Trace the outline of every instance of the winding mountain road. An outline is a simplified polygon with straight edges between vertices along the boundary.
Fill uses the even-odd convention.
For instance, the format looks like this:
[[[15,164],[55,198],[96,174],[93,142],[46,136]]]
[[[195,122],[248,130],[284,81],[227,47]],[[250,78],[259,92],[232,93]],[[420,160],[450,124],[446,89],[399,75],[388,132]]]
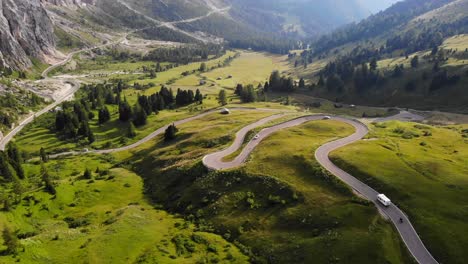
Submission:
[[[384,207],[376,200],[379,193],[353,176],[333,164],[329,158],[329,154],[333,151],[360,140],[368,134],[368,128],[361,122],[351,119],[340,117],[332,117],[331,119],[352,125],[356,131],[352,135],[326,144],[318,148],[315,153],[315,158],[322,166],[349,186],[355,191],[376,205],[380,211],[386,215],[394,224],[407,247],[419,264],[436,264],[438,263],[424,245],[408,218],[397,206],[393,204],[388,207]],[[259,145],[261,141],[270,135],[282,129],[297,126],[307,122],[324,119],[325,115],[313,115],[302,117],[289,121],[261,130],[256,137],[247,144],[242,151],[233,161],[223,162],[223,158],[235,152],[241,147],[247,132],[254,128],[262,125],[270,120],[263,119],[242,129],[236,134],[236,138],[231,146],[225,150],[208,155],[203,158],[204,165],[210,169],[214,170],[218,170],[234,168],[242,165],[255,148]],[[403,224],[399,221],[403,218]]]
[[[169,124],[156,130],[144,138],[130,145],[125,146],[117,148],[102,150],[75,151],[64,152],[48,156],[51,158],[57,158],[62,156],[73,155],[77,155],[89,153],[100,154],[105,154],[119,152],[133,149],[153,139],[158,136],[163,134],[170,124]],[[179,120],[172,123],[177,126],[193,121],[200,119],[208,115],[219,112],[219,109],[214,109],[199,114],[194,116]],[[244,111],[253,111],[251,110],[276,113],[281,112],[285,112],[280,110],[275,109],[259,108],[252,108],[238,107],[236,108],[231,108],[231,110]],[[264,124],[276,118],[283,116],[285,114],[277,114],[271,117],[267,117],[262,124]]]
[[[59,67],[65,65],[70,62],[74,55],[84,52],[89,51],[96,48],[101,48],[120,43],[126,40],[128,35],[133,32],[129,32],[122,37],[118,40],[100,45],[82,49],[69,53],[63,60],[52,65],[43,71],[41,75],[43,79],[38,82],[53,79],[67,86],[71,86],[71,89],[67,89],[67,92],[58,98],[52,103],[48,105],[41,110],[34,113],[30,115],[21,121],[20,124],[11,130],[7,135],[0,139],[0,151],[3,151],[11,140],[27,125],[32,122],[38,117],[52,110],[59,105],[65,101],[70,99],[80,88],[80,84],[77,80],[68,78],[66,79],[58,78],[60,79],[51,78],[48,76],[50,72]]]
[[[419,264],[435,264],[439,263],[433,257],[424,245],[407,216],[397,206],[393,204],[388,207],[384,207],[376,200],[378,192],[348,173],[344,171],[331,162],[328,155],[335,150],[360,140],[369,132],[367,126],[357,120],[341,117],[331,117],[331,120],[339,121],[350,125],[355,128],[355,133],[349,136],[323,145],[316,150],[315,155],[316,160],[326,169],[344,182],[356,192],[375,204],[381,212],[387,216],[393,223],[398,231],[408,249]],[[272,115],[255,122],[243,128],[237,132],[233,143],[226,149],[212,154],[206,155],[203,159],[203,164],[208,168],[214,170],[220,170],[238,167],[244,164],[251,153],[262,141],[270,135],[280,130],[300,125],[308,122],[325,119],[325,115],[311,115],[301,117],[266,128],[260,131],[255,138],[248,142],[239,155],[232,161],[224,162],[222,159],[238,150],[242,146],[247,133],[253,129],[264,125],[271,121],[284,117],[286,113],[274,109],[248,108],[238,107],[230,110],[247,111],[268,111],[273,113]],[[164,133],[168,126],[167,125],[158,129],[144,138],[130,145],[118,148],[104,150],[76,151],[67,152],[51,155],[50,158],[56,158],[67,155],[78,155],[90,153],[101,154],[111,153],[129,150],[137,147]],[[215,109],[174,122],[175,125],[181,125],[204,117],[210,114],[217,113],[219,109]],[[399,114],[394,117],[399,120]],[[400,218],[404,220],[402,224]],[[22,128],[18,128],[18,132]]]
[[[155,26],[146,27],[142,29],[137,30],[135,32],[149,29],[165,27],[195,39],[204,43],[209,43],[210,41],[208,38],[200,36],[194,33],[186,31],[176,27],[177,24],[190,23],[198,21],[211,16],[215,14],[220,14],[225,13],[230,10],[231,7],[229,6],[222,8],[218,8],[212,4],[207,5],[213,10],[202,16],[184,19],[176,21],[161,21],[151,17],[136,9],[127,3],[121,0],[117,0],[117,2],[124,6],[129,10],[137,14],[142,16],[146,19],[156,24]]]
[[[3,151],[11,140],[27,125],[32,122],[38,117],[52,110],[59,105],[73,96],[80,88],[80,84],[77,80],[71,79],[57,79],[57,81],[61,81],[65,85],[71,85],[73,89],[68,89],[67,93],[62,96],[41,110],[32,114],[21,121],[19,125],[2,138],[0,138],[0,151]],[[144,16],[154,22],[158,24],[156,27],[167,27],[189,35],[198,39],[206,43],[206,40],[200,37],[177,28],[175,25],[181,23],[187,23],[196,21],[210,16],[214,14],[227,12],[231,7],[220,8],[216,8],[209,6],[213,9],[203,16],[178,21],[166,22],[162,22],[149,17],[132,8],[127,4],[121,1],[118,1],[122,4],[133,11]],[[74,55],[98,48],[102,48],[121,43],[127,40],[128,36],[143,29],[137,29],[126,33],[123,37],[115,41],[106,43],[99,45],[78,50],[70,53],[61,61],[50,66],[42,72],[41,77],[44,79],[39,81],[54,79],[49,77],[50,72],[57,68],[67,64],[71,61]],[[130,145],[126,148],[132,148]]]

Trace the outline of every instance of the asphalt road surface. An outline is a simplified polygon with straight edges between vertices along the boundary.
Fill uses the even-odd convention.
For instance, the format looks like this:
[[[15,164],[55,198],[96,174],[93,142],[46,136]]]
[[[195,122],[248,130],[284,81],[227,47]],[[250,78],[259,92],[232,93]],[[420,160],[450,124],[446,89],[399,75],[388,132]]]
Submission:
[[[46,107],[39,111],[32,114],[28,117],[21,121],[19,125],[9,132],[5,137],[0,140],[0,150],[4,151],[8,144],[26,125],[34,121],[36,117],[40,116],[52,110],[63,102],[71,98],[74,94],[80,87],[79,83],[73,82],[71,81],[67,83],[73,87],[67,93],[57,100],[51,104],[47,105]]]
[[[424,245],[408,218],[398,207],[393,204],[388,207],[383,206],[376,200],[379,193],[332,163],[328,156],[332,151],[340,148],[360,140],[368,134],[368,128],[360,122],[355,120],[339,117],[332,117],[331,119],[343,122],[353,126],[356,130],[355,133],[347,137],[326,144],[317,149],[315,156],[317,161],[325,168],[334,175],[339,178],[354,190],[367,199],[373,202],[379,209],[383,213],[391,220],[397,229],[407,247],[418,263],[425,264],[433,264],[438,263],[433,257]],[[265,120],[261,120],[242,129],[237,134],[233,144],[228,149],[208,155],[203,158],[203,162],[208,169],[219,170],[233,168],[240,166],[244,163],[250,154],[261,141],[273,133],[279,130],[300,125],[309,121],[325,119],[324,115],[314,115],[312,116],[306,116],[264,129],[258,133],[258,137],[251,140],[237,157],[233,161],[227,162],[222,161],[223,157],[232,154],[240,148],[248,131],[265,123]],[[398,114],[395,119],[402,118]],[[402,224],[399,219],[403,220]]]
[[[88,153],[101,154],[105,154],[119,152],[133,149],[151,140],[160,135],[164,134],[169,125],[173,124],[177,126],[193,121],[214,113],[219,113],[221,109],[213,109],[194,116],[183,119],[172,123],[158,129],[144,138],[130,145],[118,148],[109,149],[103,150],[93,150],[73,151],[60,153],[48,156],[51,158],[55,158],[63,156],[74,155],[78,155]],[[276,113],[281,113],[285,111],[275,109],[259,108],[250,108],[238,107],[236,108],[230,108],[230,110],[241,111],[260,111]],[[265,120],[264,124],[265,123],[276,118],[283,116],[283,114],[276,114],[261,120]]]

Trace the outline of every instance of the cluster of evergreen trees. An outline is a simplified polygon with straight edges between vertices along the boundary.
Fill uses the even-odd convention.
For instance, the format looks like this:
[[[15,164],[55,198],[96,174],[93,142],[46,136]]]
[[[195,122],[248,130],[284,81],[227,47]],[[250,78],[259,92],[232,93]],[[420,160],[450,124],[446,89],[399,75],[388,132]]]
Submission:
[[[95,140],[94,135],[89,125],[89,121],[95,118],[94,111],[97,111],[99,124],[103,124],[111,120],[111,113],[106,105],[118,105],[119,119],[122,122],[130,122],[129,132],[129,136],[135,136],[134,128],[141,126],[146,125],[148,116],[153,113],[157,114],[161,110],[185,106],[194,103],[202,104],[203,100],[203,96],[198,88],[195,93],[190,90],[183,90],[179,89],[175,96],[172,90],[166,87],[162,87],[160,91],[149,96],[143,95],[139,95],[136,103],[132,107],[129,103],[120,93],[127,87],[120,81],[115,84],[106,84],[88,85],[84,87],[85,96],[82,99],[64,103],[56,113],[55,118],[55,130],[68,139],[73,139],[77,140],[86,138],[91,145]]]
[[[25,174],[22,165],[24,159],[21,153],[17,147],[14,143],[10,143],[7,147],[6,151],[0,151],[0,175],[5,181],[10,182],[21,179],[25,179]]]
[[[63,103],[61,109],[56,112],[55,121],[55,127],[56,131],[66,138],[69,139],[79,139],[86,138],[91,145],[95,140],[95,136],[90,128],[89,121],[94,118],[94,114],[91,110],[90,104],[83,99],[81,100],[77,100],[73,102],[69,102]]]
[[[265,83],[264,87],[264,91],[267,92],[288,92],[286,93],[294,92],[297,87],[295,85],[294,80],[290,77],[285,77],[280,75],[279,71],[273,71],[270,76],[269,81],[270,82]]]
[[[257,101],[258,96],[258,92],[262,92],[260,91],[256,91],[253,85],[251,84],[248,85],[244,87],[242,84],[238,84],[235,90],[235,95],[239,96],[241,100],[242,103],[249,103]]]
[[[242,103],[249,103],[257,101],[266,101],[268,92],[290,93],[297,90],[297,88],[305,88],[305,81],[301,78],[299,82],[297,83],[290,77],[281,76],[278,71],[273,71],[270,76],[269,81],[264,83],[264,85],[259,84],[257,88],[256,88],[251,84],[244,86],[242,84],[238,84],[235,89],[234,94],[240,97]],[[220,100],[225,97],[220,93],[218,99],[221,105],[224,100]]]
[[[218,57],[222,56],[225,52],[224,48],[220,45],[210,44],[204,45],[193,45],[174,48],[161,48],[155,49],[151,51],[146,55],[144,57],[145,60],[170,62],[185,64],[198,61],[207,60],[211,56]]]
[[[360,93],[366,91],[377,84],[381,84],[384,82],[384,78],[380,71],[377,68],[377,62],[375,58],[369,63],[366,62],[356,65],[352,61],[345,58],[340,58],[335,61],[331,62],[320,72],[320,76],[318,84],[320,86],[326,86],[329,92],[339,93],[344,91],[345,84],[352,83]]]
[[[145,111],[148,115],[153,112],[157,114],[160,111],[166,109],[172,109],[176,107],[180,107],[188,105],[194,103],[203,104],[203,96],[198,88],[195,93],[190,90],[186,90],[178,89],[175,97],[172,89],[168,89],[167,87],[163,86],[160,91],[149,96],[143,95],[138,96],[138,103]]]
[[[368,54],[361,56],[354,56],[357,54],[352,52],[350,54],[338,58],[334,61],[330,62],[326,66],[319,74],[319,81],[316,85],[327,88],[328,92],[335,93],[343,93],[346,86],[353,86],[358,93],[365,93],[370,89],[385,84],[391,78],[399,78],[405,75],[405,71],[409,71],[410,69],[406,70],[403,64],[395,65],[391,71],[383,72],[378,69],[377,60],[378,57],[372,57],[368,62],[364,59],[372,54]],[[456,74],[450,75],[446,69],[442,69],[439,64],[446,60],[446,52],[434,47],[430,55],[425,55],[424,58],[427,62],[432,62],[434,66],[432,70],[432,79],[429,88],[430,91],[434,91],[446,86],[451,86],[457,84],[462,77]],[[412,69],[419,68],[421,63],[419,56],[414,56],[410,59],[407,55],[407,59],[410,60],[410,65]],[[415,90],[417,83],[414,78],[406,83],[405,89],[410,92]],[[422,72],[422,81],[428,80],[431,75],[427,72]],[[378,56],[378,52],[373,54]]]
[[[27,154],[19,150],[17,146],[13,143],[9,143],[5,151],[0,151],[0,186],[4,191],[0,192],[0,207],[7,211],[10,210],[11,206],[20,202],[23,194],[26,190],[26,189],[22,182],[26,177],[23,167],[24,161],[28,159]],[[47,192],[53,195],[56,194],[54,183],[45,166],[42,162],[41,177],[41,182],[38,182],[39,186],[43,186]],[[42,148],[41,155],[45,153]]]

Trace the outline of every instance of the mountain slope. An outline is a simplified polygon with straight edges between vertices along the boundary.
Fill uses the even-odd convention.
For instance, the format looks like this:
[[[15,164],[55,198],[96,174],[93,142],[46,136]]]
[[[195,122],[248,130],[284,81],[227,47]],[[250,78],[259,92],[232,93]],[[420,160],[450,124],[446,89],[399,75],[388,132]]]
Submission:
[[[465,87],[468,82],[468,40],[464,34],[468,33],[468,0],[434,0],[430,1],[416,0],[407,0],[396,5],[357,24],[350,25],[322,38],[314,43],[311,49],[292,59],[296,65],[308,64],[312,61],[317,63],[309,68],[318,69],[311,74],[299,73],[304,77],[311,77],[316,84],[312,89],[313,95],[353,104],[397,106],[432,110],[437,109],[467,113],[468,93]]]
[[[25,68],[33,66],[30,58],[37,58],[46,59],[46,56],[51,55],[54,49],[55,43],[52,24],[46,12],[42,6],[40,0],[17,1],[7,0],[0,0],[0,66],[12,68]]]
[[[45,62],[54,53],[56,42],[65,50],[91,45],[109,40],[114,35],[131,29],[135,30],[148,29],[144,31],[137,31],[141,37],[163,40],[186,42],[218,42],[224,38],[238,47],[260,49],[284,53],[291,45],[293,39],[314,36],[325,33],[341,25],[364,18],[374,11],[384,7],[396,0],[387,0],[378,4],[365,0],[335,0],[331,1],[319,0],[277,0],[273,2],[264,0],[257,1],[237,0],[174,0],[170,1],[162,0],[29,0],[20,1],[1,0],[0,30],[2,38],[0,46],[0,58],[4,66],[16,69],[23,69],[32,67],[31,58],[38,58]],[[189,19],[184,23],[170,24],[164,23]]]

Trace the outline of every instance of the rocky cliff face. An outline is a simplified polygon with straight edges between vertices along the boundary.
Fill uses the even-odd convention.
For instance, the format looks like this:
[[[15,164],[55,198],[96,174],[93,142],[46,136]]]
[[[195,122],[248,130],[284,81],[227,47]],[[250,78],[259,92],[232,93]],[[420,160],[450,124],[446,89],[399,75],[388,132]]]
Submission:
[[[17,69],[24,69],[32,66],[31,58],[35,58],[44,59],[46,55],[50,55],[54,52],[55,42],[53,25],[49,17],[40,0],[0,0],[0,65]]]
[[[96,2],[96,0],[41,0],[41,1],[55,5],[60,6],[81,6],[84,4],[90,4],[94,5]]]

